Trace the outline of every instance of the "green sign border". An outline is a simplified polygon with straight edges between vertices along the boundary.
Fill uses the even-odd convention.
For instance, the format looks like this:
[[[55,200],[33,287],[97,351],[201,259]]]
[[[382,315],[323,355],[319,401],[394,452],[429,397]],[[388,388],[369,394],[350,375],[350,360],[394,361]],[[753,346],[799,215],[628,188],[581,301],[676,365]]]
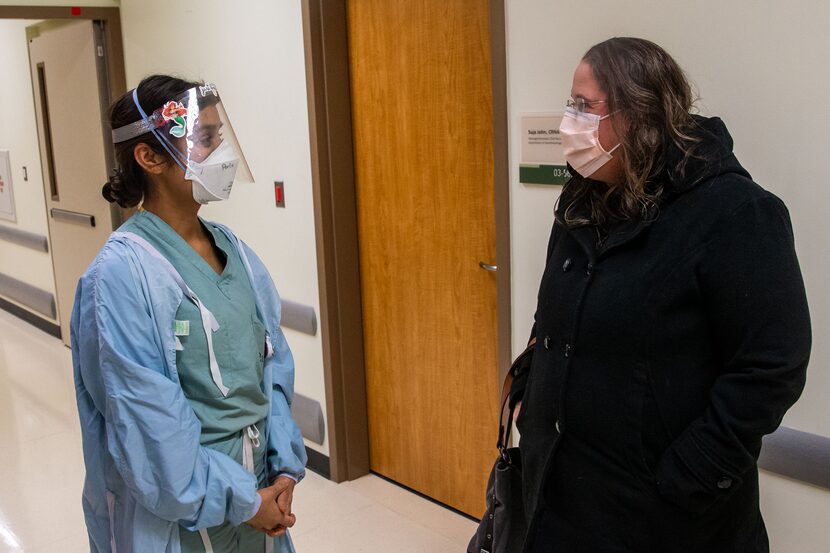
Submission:
[[[525,184],[558,185],[564,185],[572,176],[567,169],[566,165],[521,164],[519,168],[519,177],[520,183]]]

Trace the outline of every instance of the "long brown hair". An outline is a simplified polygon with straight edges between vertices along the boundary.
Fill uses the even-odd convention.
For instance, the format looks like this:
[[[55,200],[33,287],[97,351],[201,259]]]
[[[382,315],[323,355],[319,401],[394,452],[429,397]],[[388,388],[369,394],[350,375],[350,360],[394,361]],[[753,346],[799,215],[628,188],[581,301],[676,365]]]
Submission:
[[[687,161],[693,156],[698,140],[689,133],[695,123],[691,114],[695,97],[686,75],[674,59],[658,45],[645,39],[623,37],[609,39],[590,48],[582,59],[589,64],[600,87],[607,95],[609,113],[620,112],[621,116],[611,120],[621,144],[618,150],[625,180],[617,185],[604,186],[575,174],[563,192],[566,225],[573,226],[588,224],[603,226],[615,221],[639,220],[655,216],[664,193],[664,177],[666,170],[682,177]],[[667,155],[672,148],[680,152],[679,160],[673,155],[672,167],[668,166]]]

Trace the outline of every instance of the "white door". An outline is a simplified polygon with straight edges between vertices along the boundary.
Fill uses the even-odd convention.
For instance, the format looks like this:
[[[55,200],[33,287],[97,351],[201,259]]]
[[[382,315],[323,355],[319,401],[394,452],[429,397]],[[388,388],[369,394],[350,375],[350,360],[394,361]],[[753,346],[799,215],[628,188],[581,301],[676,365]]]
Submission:
[[[102,105],[99,82],[105,82],[103,51],[96,42],[96,29],[92,21],[74,21],[58,25],[50,24],[30,41],[29,48],[43,172],[47,214],[56,286],[59,319],[64,342],[69,346],[69,324],[77,282],[113,230],[113,224],[110,206],[101,195],[102,186],[107,179],[107,169]]]

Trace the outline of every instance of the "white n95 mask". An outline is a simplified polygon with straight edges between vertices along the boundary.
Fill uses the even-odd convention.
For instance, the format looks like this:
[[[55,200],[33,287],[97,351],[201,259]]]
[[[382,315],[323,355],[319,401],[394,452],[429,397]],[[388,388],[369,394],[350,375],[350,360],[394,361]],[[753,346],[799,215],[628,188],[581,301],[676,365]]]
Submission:
[[[233,147],[227,141],[223,141],[203,162],[197,162],[192,159],[188,160],[187,168],[184,179],[191,180],[193,197],[199,204],[206,204],[213,201],[227,200],[230,195],[240,160]]]
[[[605,151],[599,142],[598,135],[600,121],[611,115],[601,116],[594,114],[579,112],[573,108],[567,108],[559,128],[564,151],[565,159],[577,173],[586,178],[592,175],[612,158],[612,154],[620,145],[615,146],[609,151]]]

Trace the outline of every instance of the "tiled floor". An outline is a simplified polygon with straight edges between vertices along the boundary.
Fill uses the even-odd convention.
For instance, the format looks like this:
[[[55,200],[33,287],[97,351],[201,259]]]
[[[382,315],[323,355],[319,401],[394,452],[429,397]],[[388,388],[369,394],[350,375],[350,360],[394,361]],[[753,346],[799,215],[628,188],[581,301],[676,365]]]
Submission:
[[[80,500],[83,472],[80,432],[75,403],[70,354],[61,342],[0,310],[0,489],[0,553],[44,553],[48,552],[79,553],[88,551]],[[293,535],[299,553],[463,553],[475,523],[374,476],[338,485],[311,473],[297,489],[294,509],[298,519]]]

